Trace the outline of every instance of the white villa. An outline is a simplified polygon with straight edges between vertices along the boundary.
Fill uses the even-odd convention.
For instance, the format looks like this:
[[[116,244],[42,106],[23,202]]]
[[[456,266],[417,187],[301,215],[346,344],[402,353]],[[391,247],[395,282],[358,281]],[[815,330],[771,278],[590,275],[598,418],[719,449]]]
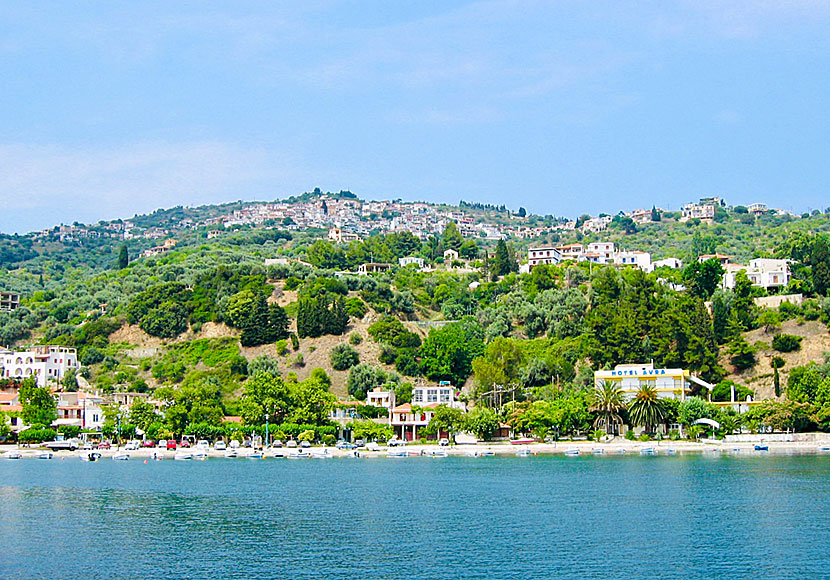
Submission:
[[[49,380],[60,381],[69,369],[78,369],[77,353],[75,348],[50,345],[33,345],[22,351],[0,350],[0,362],[2,377],[24,379],[30,376],[36,376],[38,387],[46,386]]]
[[[734,289],[738,272],[744,269],[753,286],[769,289],[788,286],[790,279],[789,260],[783,259],[757,258],[750,261],[748,266],[738,264],[728,263],[724,266],[726,271],[722,280],[723,289]]]

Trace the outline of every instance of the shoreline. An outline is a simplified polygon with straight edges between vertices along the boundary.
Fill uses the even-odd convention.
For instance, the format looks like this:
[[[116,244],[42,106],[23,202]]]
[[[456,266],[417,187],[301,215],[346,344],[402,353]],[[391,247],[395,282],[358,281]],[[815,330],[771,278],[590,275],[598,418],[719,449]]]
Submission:
[[[822,442],[792,442],[770,441],[744,442],[710,441],[695,442],[685,441],[652,441],[646,442],[622,440],[602,443],[584,441],[522,444],[496,443],[465,444],[442,447],[432,444],[428,445],[414,444],[398,447],[380,446],[376,452],[362,448],[355,450],[343,450],[332,447],[316,446],[302,449],[302,455],[349,458],[355,457],[354,451],[358,452],[360,458],[390,457],[387,452],[391,449],[406,452],[408,457],[432,456],[435,451],[445,451],[447,455],[460,457],[488,455],[503,456],[516,456],[519,450],[531,456],[564,455],[578,451],[580,455],[633,455],[646,454],[660,455],[718,453],[735,455],[764,454],[803,454],[830,455],[830,445]],[[102,458],[110,458],[117,453],[127,453],[131,459],[148,460],[159,454],[165,459],[173,460],[178,452],[192,453],[196,449],[190,448],[172,450],[148,448],[126,451],[122,447],[100,450],[52,451],[53,459],[78,458],[80,454],[93,452],[100,453]],[[9,452],[19,452],[23,458],[35,458],[48,449],[42,447],[19,447],[15,445],[0,445],[0,461]],[[300,448],[283,448],[265,450],[264,459],[280,459],[286,457],[274,457],[275,453],[287,454],[300,451]],[[205,451],[209,459],[226,459],[225,452],[210,448]],[[249,448],[238,448],[238,459],[244,459],[253,451]],[[768,451],[756,451],[754,446],[760,444],[768,447]]]

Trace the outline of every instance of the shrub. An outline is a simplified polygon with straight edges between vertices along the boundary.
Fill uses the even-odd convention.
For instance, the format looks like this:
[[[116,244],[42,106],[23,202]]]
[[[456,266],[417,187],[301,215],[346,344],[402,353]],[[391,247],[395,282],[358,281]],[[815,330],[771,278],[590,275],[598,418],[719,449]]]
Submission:
[[[19,433],[18,440],[23,443],[32,443],[50,441],[55,441],[56,433],[53,429],[34,426]]]
[[[285,339],[281,339],[275,343],[276,352],[280,356],[286,356],[288,349],[288,344]]]
[[[315,438],[315,432],[313,429],[309,429],[300,433],[297,438],[300,441],[304,441],[313,442]]]
[[[631,441],[637,440],[636,439],[636,435],[635,435],[633,430],[627,430],[625,434],[625,439]]]
[[[299,339],[296,334],[296,333],[291,332],[289,336],[292,344],[292,349],[296,352],[299,348]]]
[[[298,367],[304,367],[305,365],[304,358],[302,353],[298,353],[296,357],[293,362],[293,366]]]
[[[773,339],[772,344],[772,348],[780,352],[791,352],[800,349],[800,345],[802,340],[802,337],[786,334],[778,334]]]
[[[358,297],[351,297],[346,300],[345,304],[347,313],[351,317],[360,319],[364,317],[368,310],[368,308],[364,302]]]
[[[336,441],[336,437],[332,434],[326,434],[322,435],[321,440],[323,444],[328,445],[334,445]]]
[[[361,344],[363,340],[362,336],[357,332],[352,332],[349,338],[349,343],[352,345],[356,345],[354,346]]]
[[[678,430],[674,429],[673,429],[669,431],[668,436],[670,440],[675,441],[679,440],[680,438],[680,434]]]
[[[346,370],[358,364],[359,362],[359,353],[351,346],[347,344],[338,344],[331,350],[330,359],[332,366],[335,370],[341,371]]]

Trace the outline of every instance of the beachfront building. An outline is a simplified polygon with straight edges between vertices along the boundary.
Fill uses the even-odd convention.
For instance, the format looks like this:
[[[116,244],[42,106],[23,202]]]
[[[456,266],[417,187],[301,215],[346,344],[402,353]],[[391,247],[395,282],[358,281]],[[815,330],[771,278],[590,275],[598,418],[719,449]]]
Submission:
[[[595,385],[604,381],[610,381],[622,390],[623,398],[627,401],[633,400],[639,390],[646,385],[655,389],[659,398],[684,400],[694,385],[710,390],[714,388],[714,386],[690,374],[689,370],[685,369],[655,368],[652,362],[646,364],[624,364],[618,365],[612,370],[605,370],[595,371],[594,376]]]
[[[39,387],[46,386],[49,380],[58,381],[62,379],[68,370],[79,368],[76,349],[54,345],[33,345],[21,351],[0,350],[0,366],[2,366],[2,377],[22,379],[35,376]]]
[[[558,248],[550,246],[543,247],[531,248],[528,251],[528,267],[531,271],[533,267],[540,264],[557,264],[561,262],[562,256]]]
[[[390,410],[395,407],[395,392],[385,390],[380,387],[376,387],[367,393],[367,399],[366,404],[377,407],[382,407]]]
[[[398,438],[411,441],[421,437],[420,430],[427,426],[434,415],[435,409],[441,405],[464,410],[464,404],[456,400],[454,388],[448,382],[443,382],[437,386],[433,385],[419,385],[412,390],[412,404],[406,403],[392,408],[389,418],[389,423]],[[446,433],[441,433],[431,436],[435,438],[445,437]]]
[[[103,410],[104,398],[98,395],[79,391],[80,392],[62,392],[56,393],[57,401],[57,418],[53,425],[60,426],[70,425],[86,429],[98,430],[102,429],[104,422],[104,414]]]

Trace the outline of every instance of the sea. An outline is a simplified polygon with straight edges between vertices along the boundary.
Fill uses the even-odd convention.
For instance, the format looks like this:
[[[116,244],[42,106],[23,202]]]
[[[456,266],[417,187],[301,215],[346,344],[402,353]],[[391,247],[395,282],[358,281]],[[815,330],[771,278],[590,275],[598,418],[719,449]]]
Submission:
[[[701,453],[670,456],[592,456],[348,458],[287,460],[211,459],[204,461],[116,461],[82,462],[75,458],[0,460],[0,579],[394,579],[771,578],[830,578],[830,456],[747,453]]]

